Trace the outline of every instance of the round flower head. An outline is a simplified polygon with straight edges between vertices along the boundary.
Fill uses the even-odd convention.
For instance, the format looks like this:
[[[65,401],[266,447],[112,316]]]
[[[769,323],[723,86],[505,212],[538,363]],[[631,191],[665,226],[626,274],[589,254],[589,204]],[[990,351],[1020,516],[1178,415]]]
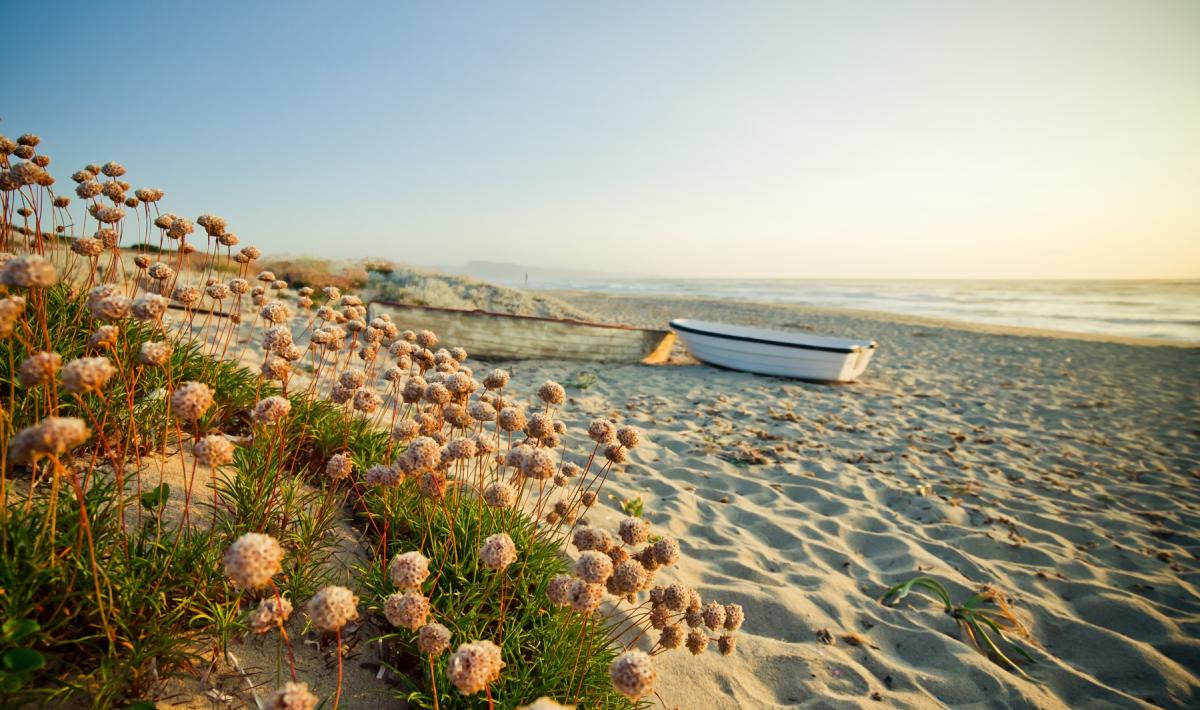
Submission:
[[[603,598],[605,589],[602,585],[590,584],[580,579],[573,579],[568,591],[570,605],[574,611],[586,614],[596,610]]]
[[[663,603],[670,609],[674,611],[681,611],[687,608],[690,597],[689,590],[681,584],[675,583],[666,587],[663,593]]]
[[[389,564],[389,571],[392,581],[396,588],[402,590],[419,588],[429,576],[429,562],[420,551],[412,551],[396,555]]]
[[[681,555],[680,547],[677,541],[671,538],[664,537],[655,542],[651,547],[654,560],[659,565],[668,566],[676,563]]]
[[[62,361],[61,356],[53,352],[39,352],[26,358],[21,363],[18,374],[18,380],[22,386],[31,388],[36,386],[48,384],[53,381],[61,367]]]
[[[243,534],[227,549],[224,557],[225,573],[239,589],[247,590],[262,588],[271,583],[271,578],[282,570],[283,550],[277,540],[269,535],[251,532]]]
[[[314,625],[318,630],[326,632],[334,632],[340,630],[348,623],[358,618],[357,604],[359,599],[347,588],[334,585],[330,585],[320,590],[308,603],[307,609]]]
[[[506,432],[510,432],[522,430],[526,427],[526,418],[523,411],[516,407],[509,406],[500,411],[498,417],[498,422],[501,429]]]
[[[265,701],[264,710],[315,710],[319,701],[317,697],[309,691],[307,683],[288,682],[269,696]]]
[[[264,305],[260,311],[260,316],[264,321],[274,324],[279,324],[287,322],[291,317],[291,313],[286,305],[278,301],[273,301]]]
[[[624,463],[627,459],[627,449],[619,444],[609,444],[604,451],[604,455],[606,459],[615,464]]]
[[[417,642],[418,648],[422,653],[432,656],[439,656],[448,649],[451,638],[450,632],[444,625],[431,621],[420,628]]]
[[[510,379],[510,375],[507,371],[500,369],[494,369],[483,378],[483,386],[488,390],[496,390],[501,389],[507,385]]]
[[[717,639],[718,643],[718,649],[721,654],[726,656],[730,655],[735,651],[736,643],[736,638],[731,635],[723,635]]]
[[[336,481],[344,479],[351,475],[353,467],[353,463],[350,457],[346,454],[334,454],[327,462],[325,470],[328,477],[332,480]]]
[[[289,400],[281,396],[273,396],[264,398],[258,402],[254,409],[253,417],[256,422],[268,424],[279,422],[289,414],[291,408],[291,404]]]
[[[517,491],[510,485],[504,482],[497,482],[488,485],[483,492],[483,498],[488,505],[497,508],[510,508],[515,504],[517,496]]]
[[[120,295],[113,295],[89,303],[89,309],[94,318],[103,322],[114,322],[128,317],[131,310],[132,301],[127,297]]]
[[[418,489],[421,495],[426,498],[432,500],[440,500],[445,494],[447,485],[447,481],[445,477],[438,472],[429,471],[422,474],[418,480]]]
[[[637,700],[651,692],[656,680],[656,673],[650,656],[642,651],[625,651],[613,661],[610,667],[610,678],[614,687],[618,692],[632,700]]]
[[[82,237],[71,243],[71,251],[78,255],[91,258],[98,257],[104,250],[104,245],[100,240],[86,237]]]
[[[678,648],[684,644],[686,632],[683,626],[679,623],[668,625],[663,627],[659,639],[659,645],[668,650]]]
[[[546,592],[549,599],[552,603],[558,606],[568,606],[571,602],[571,598],[572,586],[577,580],[569,575],[559,574],[553,577],[548,584]]]
[[[118,207],[101,207],[89,210],[94,218],[98,221],[105,224],[115,224],[124,218],[125,214],[124,210]]]
[[[260,601],[259,605],[251,616],[250,620],[251,628],[255,633],[262,634],[279,627],[289,618],[293,610],[293,604],[285,597],[269,596]]]
[[[109,325],[99,326],[99,328],[89,336],[89,347],[95,349],[111,349],[115,347],[118,341],[119,329],[117,326]]]
[[[57,281],[57,272],[53,264],[41,256],[35,255],[22,255],[10,259],[6,261],[0,274],[0,283],[11,287],[30,288],[47,288],[54,285]]]
[[[448,443],[446,447],[446,454],[452,460],[465,460],[474,457],[476,452],[475,443],[472,439],[464,438],[456,438]]]
[[[705,625],[710,629],[715,631],[719,630],[724,626],[726,619],[725,607],[715,601],[711,601],[702,608],[701,615]]]
[[[538,448],[527,451],[521,463],[521,470],[524,475],[535,480],[545,480],[553,477],[555,470],[555,464],[551,454],[544,449]]]
[[[626,544],[633,546],[640,545],[646,542],[649,537],[649,522],[645,519],[634,517],[627,517],[620,522],[619,529],[619,535]]]
[[[250,288],[249,282],[242,278],[233,278],[227,284],[230,291],[235,294],[239,295],[243,295],[249,292]]]
[[[641,441],[641,433],[639,429],[631,426],[623,426],[616,430],[616,437],[620,444],[631,449],[637,447]]]
[[[175,217],[171,222],[167,230],[166,236],[171,239],[180,240],[185,238],[194,232],[194,225],[190,220],[180,217]]]
[[[412,471],[426,471],[434,468],[440,463],[441,455],[441,447],[434,439],[427,437],[420,437],[410,442],[404,456],[410,458],[413,466]]]
[[[132,305],[132,312],[135,318],[144,321],[155,321],[162,317],[168,307],[169,303],[165,297],[155,294],[143,294],[134,301]]]
[[[233,445],[228,438],[220,434],[210,434],[196,441],[193,447],[194,454],[198,462],[202,465],[214,468],[232,462],[234,453]]]
[[[82,419],[71,417],[47,417],[37,424],[23,429],[14,436],[9,445],[10,457],[14,463],[27,463],[41,456],[58,456],[86,441],[90,435],[90,431]]]
[[[394,593],[385,598],[384,609],[385,618],[394,626],[416,630],[425,625],[430,609],[429,600],[419,593],[412,591],[402,593]]]
[[[25,298],[18,296],[11,296],[4,298],[0,298],[0,338],[5,338],[10,337],[17,321],[24,311],[26,303]]]
[[[171,347],[168,343],[159,341],[147,341],[142,344],[139,353],[139,362],[144,365],[155,367],[162,366],[170,358],[172,351]]]
[[[591,584],[604,584],[613,573],[613,565],[611,559],[603,552],[589,550],[581,553],[574,566],[574,572],[577,577]]]
[[[119,177],[125,174],[126,170],[124,166],[114,161],[109,161],[100,170],[104,175],[112,178]]]
[[[596,419],[588,426],[588,436],[595,442],[601,444],[606,444],[615,440],[616,434],[616,427],[611,421],[603,419]]]
[[[552,381],[547,381],[538,389],[538,397],[544,402],[550,405],[562,404],[565,400],[565,390],[560,383]]]
[[[479,551],[480,562],[488,569],[494,571],[501,571],[517,560],[517,553],[514,543],[507,533],[498,533],[490,536],[485,539]]]
[[[419,432],[419,425],[414,421],[410,419],[406,419],[399,422],[393,427],[391,435],[392,439],[399,442],[411,441]]]
[[[262,346],[264,350],[274,352],[281,352],[293,344],[293,338],[290,329],[285,326],[274,326],[269,328],[264,332]]]
[[[199,289],[188,286],[181,286],[175,288],[172,292],[171,299],[189,307],[199,302],[201,295]]]
[[[174,391],[171,397],[171,405],[172,413],[178,418],[185,421],[194,421],[203,416],[213,403],[213,395],[211,389],[204,383],[190,381],[182,384]]]
[[[596,491],[586,491],[581,494],[580,498],[581,504],[585,507],[590,507],[596,502]]]
[[[352,369],[341,373],[338,380],[341,385],[349,389],[356,389],[362,387],[366,381],[366,375],[362,370]]]
[[[585,525],[579,527],[574,531],[572,539],[573,544],[581,551],[591,551],[606,552],[611,545],[611,540],[605,531]]]
[[[490,683],[498,679],[502,669],[506,664],[502,661],[500,648],[489,641],[477,641],[472,643],[462,645],[450,656],[447,666],[447,676],[462,695],[469,695],[482,691]]]
[[[116,371],[114,367],[106,357],[85,357],[73,360],[64,367],[62,373],[62,379],[64,387],[67,391],[78,394],[100,391]]]
[[[639,562],[631,559],[616,565],[610,578],[610,589],[616,594],[631,594],[639,590],[643,585],[646,579],[646,570]]]
[[[175,275],[174,269],[162,262],[156,262],[148,267],[147,274],[152,278],[156,280],[163,281],[170,279]]]
[[[356,391],[353,397],[353,408],[357,411],[364,413],[369,413],[375,411],[382,403],[382,398],[373,390],[364,388]]]
[[[377,464],[370,467],[364,475],[364,482],[369,485],[376,486],[394,486],[399,485],[402,480],[402,473],[397,467],[384,464]]]
[[[415,339],[417,344],[426,349],[431,349],[438,343],[437,336],[432,331],[426,330],[422,330],[416,334]]]
[[[692,628],[689,632],[686,639],[686,645],[689,651],[694,655],[700,655],[706,651],[710,640],[705,632],[700,628]]]
[[[290,376],[290,366],[287,360],[270,354],[264,361],[261,367],[260,371],[263,377],[268,380],[283,382]]]
[[[550,416],[544,413],[540,412],[534,414],[530,418],[525,430],[526,434],[531,438],[538,439],[544,439],[554,434],[554,423]]]

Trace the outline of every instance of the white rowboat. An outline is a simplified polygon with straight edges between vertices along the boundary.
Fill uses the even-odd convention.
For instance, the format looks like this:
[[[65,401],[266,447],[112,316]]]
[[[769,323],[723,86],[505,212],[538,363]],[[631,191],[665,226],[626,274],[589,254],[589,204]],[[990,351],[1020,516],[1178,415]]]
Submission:
[[[670,324],[696,359],[713,365],[760,374],[830,382],[852,382],[864,371],[877,347],[876,342],[822,336],[688,319],[675,319]]]

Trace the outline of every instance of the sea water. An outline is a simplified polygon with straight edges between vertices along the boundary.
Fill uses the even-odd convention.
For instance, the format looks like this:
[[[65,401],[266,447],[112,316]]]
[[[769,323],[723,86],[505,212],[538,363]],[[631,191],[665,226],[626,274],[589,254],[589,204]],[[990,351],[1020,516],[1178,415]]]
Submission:
[[[616,293],[697,296],[871,310],[965,321],[1108,335],[1175,340],[1200,343],[1200,280],[1006,280],[984,281],[950,280],[669,279],[614,279],[529,283],[532,288],[566,288]]]

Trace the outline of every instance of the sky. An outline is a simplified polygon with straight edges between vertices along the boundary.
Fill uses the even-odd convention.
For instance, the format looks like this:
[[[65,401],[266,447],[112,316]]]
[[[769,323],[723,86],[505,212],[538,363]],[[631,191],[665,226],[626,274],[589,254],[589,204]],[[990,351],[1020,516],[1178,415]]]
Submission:
[[[1160,0],[721,2],[336,2],[73,3],[0,3],[6,35],[0,54],[9,70],[0,97],[0,134],[39,133],[60,182],[87,162],[125,163],[130,183],[166,190],[163,209],[186,216],[219,213],[243,241],[275,254],[386,258],[423,265],[485,260],[671,277],[890,278],[1200,278],[1200,2]]]

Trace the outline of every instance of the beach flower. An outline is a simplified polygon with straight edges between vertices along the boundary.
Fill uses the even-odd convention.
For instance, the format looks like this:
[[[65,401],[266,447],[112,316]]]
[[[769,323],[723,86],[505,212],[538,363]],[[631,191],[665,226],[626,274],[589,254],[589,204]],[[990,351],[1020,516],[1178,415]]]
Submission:
[[[641,434],[640,430],[632,426],[623,426],[616,430],[616,437],[619,443],[629,449],[635,448],[641,443]]]
[[[172,292],[171,299],[189,308],[200,301],[201,293],[197,288],[189,286],[180,286],[175,288]]]
[[[128,317],[131,311],[132,302],[128,297],[121,295],[112,295],[93,301],[89,301],[88,306],[93,317],[102,322],[116,322]]]
[[[287,306],[278,301],[273,301],[264,305],[260,311],[260,316],[264,321],[274,324],[279,324],[287,322],[291,317],[291,313]]]
[[[616,434],[616,427],[611,421],[603,419],[597,419],[592,421],[588,428],[588,436],[595,442],[599,444],[607,444],[615,440]]]
[[[336,481],[344,479],[351,475],[353,467],[353,463],[348,454],[334,454],[327,462],[325,469],[326,475],[332,480]]]
[[[614,566],[613,573],[609,580],[609,589],[615,594],[622,595],[635,593],[642,587],[646,580],[646,570],[638,561],[630,559]]]
[[[428,330],[422,330],[417,333],[415,337],[416,343],[423,348],[431,350],[436,345],[438,341],[436,334]]]
[[[18,380],[22,386],[29,388],[42,385],[46,385],[52,382],[60,369],[62,364],[62,358],[58,353],[50,352],[39,352],[25,358],[21,363],[18,373]]]
[[[420,551],[412,551],[396,555],[389,564],[389,571],[392,581],[396,588],[402,590],[419,588],[429,576],[429,562]]]
[[[551,478],[555,472],[555,464],[553,458],[544,448],[528,449],[521,462],[521,472],[530,479],[539,480],[545,480]]]
[[[650,656],[642,651],[625,651],[613,661],[610,667],[610,678],[614,687],[618,692],[632,700],[637,700],[651,692],[656,680],[656,673]]]
[[[711,601],[702,608],[701,615],[705,625],[710,629],[716,631],[721,629],[724,625],[726,618],[725,607],[715,601]]]
[[[627,449],[621,445],[617,444],[609,444],[604,451],[604,455],[606,459],[614,464],[619,464],[627,461]]]
[[[450,631],[444,625],[434,622],[430,622],[421,627],[418,633],[417,646],[422,653],[432,656],[439,656],[448,649],[451,639]]]
[[[681,555],[680,547],[677,541],[671,538],[664,537],[655,542],[651,547],[654,560],[659,565],[668,566],[676,563]]]
[[[596,610],[603,598],[605,589],[602,585],[590,584],[580,579],[573,579],[568,591],[570,605],[574,611],[586,614]]]
[[[348,623],[358,618],[357,604],[359,599],[347,588],[335,585],[331,585],[322,589],[308,602],[307,609],[310,617],[315,627],[324,632],[335,632],[340,630]]]
[[[25,298],[18,296],[11,296],[4,298],[0,298],[0,338],[5,338],[10,337],[18,319],[24,311],[26,303]]]
[[[288,682],[267,697],[264,706],[264,710],[315,710],[320,699],[309,691],[307,683]]]
[[[670,609],[674,611],[681,611],[687,608],[689,602],[690,596],[688,588],[678,583],[674,583],[665,588],[663,594],[663,603]]]
[[[429,471],[421,475],[418,480],[418,490],[422,496],[430,500],[440,500],[445,494],[447,483],[446,478],[440,473]]]
[[[104,250],[104,245],[100,240],[92,238],[82,237],[71,243],[71,251],[81,256],[92,258],[99,256]]]
[[[741,605],[733,603],[725,605],[725,617],[724,626],[725,630],[732,632],[737,631],[742,625],[745,619],[744,611]]]
[[[668,625],[663,627],[659,638],[659,645],[666,649],[674,649],[678,648],[684,644],[686,635],[684,628],[680,623]]]
[[[211,389],[204,383],[190,381],[182,383],[171,395],[171,409],[174,416],[185,421],[194,421],[203,416],[213,403],[213,395]]]
[[[729,635],[723,635],[717,639],[719,652],[723,655],[729,656],[735,651],[736,643],[736,637]]]
[[[619,535],[626,544],[633,546],[640,545],[646,542],[649,537],[649,522],[644,519],[635,517],[626,517],[619,523]]]
[[[505,664],[502,659],[500,648],[489,641],[474,641],[476,642],[461,645],[449,658],[447,666],[447,676],[462,695],[469,695],[484,690],[487,685],[499,678],[500,673]]]
[[[41,256],[35,255],[22,255],[7,260],[3,266],[3,271],[0,271],[0,283],[7,286],[25,288],[47,288],[54,285],[57,281],[57,272],[53,264]]]
[[[139,320],[146,321],[156,321],[163,316],[167,309],[169,302],[165,297],[155,294],[143,294],[133,301],[131,309],[133,316]]]
[[[279,422],[288,415],[291,409],[291,403],[287,398],[280,396],[272,396],[261,399],[254,408],[253,417],[254,421],[261,424],[273,424]]]
[[[86,441],[91,433],[82,419],[71,417],[47,417],[39,423],[21,430],[12,439],[9,446],[10,457],[14,463],[26,463],[41,456],[58,456]]]
[[[262,348],[267,351],[274,352],[281,352],[293,344],[293,339],[291,331],[287,326],[272,326],[265,331],[263,335]]]
[[[552,603],[559,606],[565,606],[571,604],[571,599],[572,585],[578,580],[568,575],[562,574],[558,574],[553,577],[548,584],[547,589],[547,596]]]
[[[419,425],[414,421],[410,419],[399,421],[393,428],[391,434],[392,439],[399,442],[405,442],[410,441],[418,435],[419,431]]]
[[[526,425],[526,418],[523,411],[517,407],[509,406],[500,410],[498,417],[498,423],[501,429],[506,432],[512,432],[524,429]]]
[[[171,356],[172,349],[169,343],[160,341],[147,341],[142,344],[139,351],[139,362],[144,365],[154,367],[158,367],[164,365]]]
[[[574,565],[574,575],[590,584],[604,584],[613,573],[613,564],[610,558],[602,552],[594,550],[588,550],[581,553]]]
[[[706,651],[710,640],[706,633],[700,628],[692,628],[689,632],[686,638],[686,645],[689,651],[694,655],[700,655]]]
[[[458,460],[466,460],[474,457],[476,452],[475,447],[475,443],[472,439],[459,437],[453,440],[448,443],[445,449],[445,454],[448,459],[453,461]]]
[[[363,479],[366,484],[374,486],[397,486],[402,480],[403,476],[401,471],[395,466],[391,466],[384,464],[377,464],[370,467],[364,475]]]
[[[573,544],[581,551],[588,551],[593,550],[601,552],[606,552],[611,545],[611,540],[608,534],[604,531],[600,529],[588,526],[581,526],[574,531],[572,539]]]
[[[106,357],[83,357],[71,361],[62,369],[62,379],[64,388],[69,392],[80,394],[91,392],[97,392],[102,389],[112,376],[116,373],[116,369]]]
[[[515,504],[517,497],[517,490],[510,485],[504,482],[497,482],[488,485],[483,492],[483,497],[486,503],[491,506],[497,508],[510,508]]]
[[[665,628],[670,623],[671,614],[670,610],[663,604],[652,604],[648,617],[649,622],[652,628],[661,629]]]
[[[425,624],[430,610],[429,600],[418,592],[409,591],[404,593],[394,593],[385,598],[384,609],[384,615],[393,626],[417,630]]]
[[[584,491],[580,496],[581,504],[585,507],[591,507],[595,503],[597,495],[595,491]]]
[[[283,549],[275,538],[265,534],[250,532],[242,535],[228,548],[224,556],[225,573],[239,589],[248,590],[261,588],[270,584],[273,576],[282,570]]]
[[[214,468],[232,462],[234,454],[233,444],[228,438],[221,434],[210,434],[199,439],[193,446],[193,452],[199,464]]]
[[[273,381],[285,381],[288,377],[290,373],[290,366],[287,360],[277,356],[271,355],[265,359],[260,369],[261,374],[265,379]]]
[[[284,596],[269,596],[260,601],[259,605],[250,618],[250,626],[255,633],[262,634],[280,626],[288,620],[293,610],[293,604]]]
[[[566,395],[565,390],[562,385],[556,382],[548,380],[538,390],[538,397],[544,402],[549,405],[555,405],[562,404],[565,400]]]
[[[486,538],[480,548],[479,553],[480,560],[485,568],[494,571],[501,571],[517,560],[517,552],[511,537],[506,533],[496,533]]]

